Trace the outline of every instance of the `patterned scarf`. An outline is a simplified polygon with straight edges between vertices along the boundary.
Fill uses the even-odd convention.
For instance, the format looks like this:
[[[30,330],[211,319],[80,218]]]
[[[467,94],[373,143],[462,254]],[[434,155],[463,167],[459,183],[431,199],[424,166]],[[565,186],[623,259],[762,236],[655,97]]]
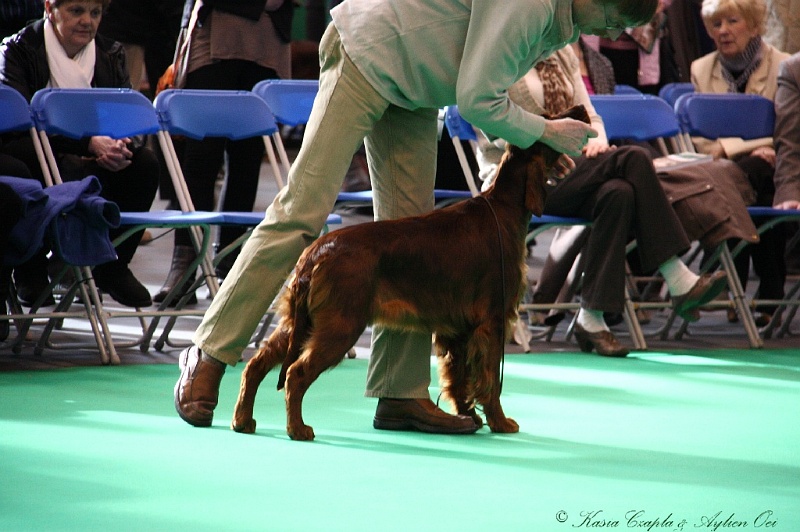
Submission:
[[[544,98],[544,107],[546,112],[551,115],[555,115],[568,109],[570,104],[566,82],[563,72],[555,57],[550,57],[536,64],[536,69],[543,86]]]
[[[762,41],[761,36],[755,36],[748,44],[742,53],[732,58],[727,58],[720,54],[719,57],[722,68],[722,73],[729,86],[728,92],[733,93],[744,93],[750,76],[757,69],[761,62],[763,55]]]

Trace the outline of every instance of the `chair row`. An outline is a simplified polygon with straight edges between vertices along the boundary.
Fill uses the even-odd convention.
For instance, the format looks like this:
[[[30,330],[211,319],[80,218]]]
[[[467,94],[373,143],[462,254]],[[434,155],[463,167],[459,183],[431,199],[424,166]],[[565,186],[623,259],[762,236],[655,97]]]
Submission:
[[[53,186],[62,182],[48,136],[55,134],[76,138],[98,135],[120,138],[138,135],[156,135],[164,155],[181,210],[121,213],[121,224],[130,229],[115,241],[115,246],[143,227],[190,228],[198,257],[189,272],[199,266],[204,273],[197,284],[206,284],[212,297],[217,293],[218,285],[210,252],[212,226],[231,224],[253,227],[262,219],[264,213],[197,212],[193,206],[172,140],[172,135],[184,135],[192,138],[225,137],[235,140],[255,136],[263,136],[276,180],[282,177],[270,141],[278,131],[275,119],[264,99],[249,91],[197,91],[177,90],[163,91],[154,103],[136,91],[121,89],[45,89],[36,93],[30,104],[10,87],[0,86],[0,103],[3,109],[2,131],[29,131],[39,154],[40,163],[48,185]],[[184,308],[184,300],[171,309],[178,294],[172,293],[154,310],[109,311],[103,305],[92,279],[90,267],[79,267],[78,284],[87,288],[85,317],[90,319],[102,363],[120,363],[108,323],[111,317],[138,317],[142,327],[142,337],[129,344],[147,351],[162,317],[170,320],[155,344],[159,349],[169,342],[168,336],[176,317],[203,314],[199,310]],[[25,340],[25,331],[35,317],[46,317],[35,305],[28,314],[17,312],[7,318],[17,323],[18,334],[11,347],[18,352]],[[49,340],[50,327],[39,340],[35,349],[38,353],[46,347],[58,347]],[[328,217],[329,224],[342,222],[338,215]],[[69,306],[74,289],[62,304]]]
[[[599,95],[591,97],[594,107],[603,120],[609,139],[631,139],[639,141],[656,141],[664,157],[669,158],[688,150],[687,139],[691,135],[713,138],[724,136],[736,136],[744,138],[758,138],[771,136],[774,122],[774,108],[771,101],[755,95],[729,95],[695,94],[685,86],[675,87],[674,106],[670,106],[664,98],[650,95],[632,94]],[[735,308],[752,347],[761,347],[763,343],[751,312],[755,305],[773,303],[749,298],[745,294],[733,264],[733,258],[745,247],[744,242],[731,251],[723,242],[716,251],[719,262],[727,274]],[[758,228],[759,234],[779,223],[800,220],[800,211],[791,211],[752,207],[747,209]],[[456,107],[447,109],[449,118],[445,120],[456,143],[459,138],[473,142],[477,140],[473,128],[459,116]],[[789,291],[785,299],[776,304],[789,310],[778,335],[785,335],[800,302],[798,282]],[[531,235],[551,227],[589,224],[587,220],[551,217],[546,220],[531,220]],[[647,345],[636,318],[636,313],[626,306],[625,316],[635,347],[639,350]],[[656,333],[664,339],[674,320],[672,316],[664,329]],[[523,309],[547,310],[547,306],[523,305]],[[684,333],[688,324],[684,323],[677,333],[679,337]],[[684,154],[677,159],[704,160],[698,157],[688,157]],[[763,330],[766,337],[773,332],[771,327]],[[466,179],[474,179],[473,175],[465,169]],[[644,307],[642,303],[632,303],[634,308]],[[741,120],[741,116],[747,116],[747,121]],[[646,304],[648,308],[656,305]]]

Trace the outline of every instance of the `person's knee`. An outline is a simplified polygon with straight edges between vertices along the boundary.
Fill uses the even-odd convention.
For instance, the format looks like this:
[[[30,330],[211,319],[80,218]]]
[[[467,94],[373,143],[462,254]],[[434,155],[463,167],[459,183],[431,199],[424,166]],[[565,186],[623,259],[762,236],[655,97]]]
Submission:
[[[635,203],[635,195],[633,186],[628,182],[623,179],[618,179],[614,178],[607,181],[601,186],[598,195],[598,207],[602,209],[613,208],[620,209],[620,212],[625,212],[632,211]]]

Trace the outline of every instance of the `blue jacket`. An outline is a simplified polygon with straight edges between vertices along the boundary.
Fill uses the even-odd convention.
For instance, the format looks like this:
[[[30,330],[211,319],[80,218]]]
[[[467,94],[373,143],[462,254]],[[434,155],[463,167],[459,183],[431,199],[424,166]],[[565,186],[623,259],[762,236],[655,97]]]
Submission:
[[[19,195],[23,203],[23,214],[21,220],[12,228],[4,260],[5,265],[17,265],[31,258],[38,249],[47,244],[67,264],[92,266],[114,260],[118,257],[109,237],[109,228],[117,228],[120,223],[120,211],[118,206],[100,196],[101,185],[95,176],[89,176],[79,181],[73,181],[45,188],[36,180],[5,176],[0,176],[0,182],[7,184]]]

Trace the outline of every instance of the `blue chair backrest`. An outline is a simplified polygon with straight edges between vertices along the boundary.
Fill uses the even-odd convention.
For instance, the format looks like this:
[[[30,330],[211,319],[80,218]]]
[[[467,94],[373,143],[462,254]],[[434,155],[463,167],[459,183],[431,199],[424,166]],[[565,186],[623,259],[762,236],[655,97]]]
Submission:
[[[6,85],[0,84],[0,132],[6,132],[28,130],[32,125],[31,112],[27,101],[20,93],[13,88]]]
[[[308,122],[314,100],[319,89],[319,82],[315,80],[280,80],[270,79],[261,81],[254,86],[252,91],[265,101],[279,123],[290,126],[297,126]]]
[[[775,119],[774,102],[759,95],[747,94],[731,94],[688,93],[678,98],[675,105],[675,112],[683,128],[691,135],[712,139],[723,137],[736,137],[744,139],[753,139],[773,136]]]
[[[74,138],[100,135],[118,138],[157,133],[159,126],[152,104],[142,93],[129,89],[110,89],[91,88],[87,89],[43,89],[35,92],[30,105],[34,122],[38,128],[52,134],[59,134]]]
[[[449,134],[451,138],[458,138],[462,140],[466,140],[477,141],[477,136],[474,129],[460,114],[456,105],[452,105],[445,108],[444,122]]]
[[[592,95],[590,98],[597,113],[602,117],[608,139],[632,139],[640,141],[645,141],[663,137],[671,137],[680,133],[680,127],[672,108],[661,98],[650,95]]]
[[[694,85],[689,82],[671,82],[673,83],[668,83],[661,87],[659,91],[658,96],[666,101],[669,105],[673,107],[677,98],[684,94],[694,92]]]
[[[234,140],[273,134],[278,130],[274,116],[263,100],[248,91],[180,89],[171,89],[160,92],[154,103],[161,126],[172,134],[182,135],[198,140],[208,137],[223,137]]]
[[[621,95],[639,95],[643,93],[634,87],[630,85],[622,84],[616,84],[614,90],[614,94]]]

